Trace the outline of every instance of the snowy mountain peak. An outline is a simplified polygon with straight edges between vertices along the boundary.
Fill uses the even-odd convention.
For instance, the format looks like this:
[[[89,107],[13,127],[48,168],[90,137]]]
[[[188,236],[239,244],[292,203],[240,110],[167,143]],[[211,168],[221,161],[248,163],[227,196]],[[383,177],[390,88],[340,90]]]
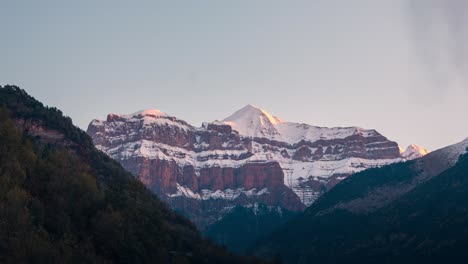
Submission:
[[[234,130],[238,131],[242,135],[253,137],[275,137],[279,134],[275,127],[276,125],[286,123],[281,119],[272,115],[266,111],[262,109],[255,106],[249,104],[223,120],[222,122],[231,126]]]
[[[428,154],[429,152],[428,150],[420,146],[414,144],[410,144],[406,149],[407,150],[402,151],[401,154],[405,159],[410,160],[422,157]],[[402,149],[403,148],[400,148],[400,152]]]
[[[268,123],[273,124],[279,124],[285,122],[281,119],[272,115],[263,109],[250,104],[249,104],[237,111],[233,114],[222,121],[227,122],[235,122],[244,121],[251,122],[260,121],[262,125]]]
[[[156,117],[167,116],[165,113],[157,109],[146,109],[144,110],[138,111],[129,115],[125,115],[125,117],[130,117],[149,116]]]
[[[110,113],[107,118],[108,120],[116,117],[118,118],[129,119],[138,118],[136,119],[147,117],[151,117],[155,118],[160,117],[164,117],[168,116],[168,115],[161,111],[157,109],[144,109],[146,110],[141,110],[133,113],[131,114],[118,114]]]
[[[182,120],[153,109],[141,111],[127,115],[112,115],[105,121],[92,121],[87,130],[97,147],[112,157],[120,161],[135,175],[139,175],[144,184],[168,197],[185,197],[192,199],[218,198],[231,202],[244,194],[251,198],[267,193],[274,196],[271,201],[277,206],[278,196],[284,197],[284,206],[295,210],[311,204],[326,190],[349,175],[366,169],[403,161],[396,143],[389,140],[375,130],[356,127],[319,127],[302,123],[286,122],[255,106],[247,105],[222,121],[204,124],[200,127],[194,127]],[[231,172],[239,179],[228,178]],[[161,173],[160,167],[165,169],[167,165],[167,172]],[[240,185],[235,184],[246,181]]]
[[[152,127],[156,126],[165,125],[179,128],[185,130],[194,128],[191,125],[182,120],[180,120],[157,109],[146,109],[135,112],[131,114],[112,114],[112,113],[108,115],[106,121],[98,120],[93,120],[91,125],[95,126],[100,126],[104,125],[104,122],[122,122],[127,123],[138,122],[148,127]]]

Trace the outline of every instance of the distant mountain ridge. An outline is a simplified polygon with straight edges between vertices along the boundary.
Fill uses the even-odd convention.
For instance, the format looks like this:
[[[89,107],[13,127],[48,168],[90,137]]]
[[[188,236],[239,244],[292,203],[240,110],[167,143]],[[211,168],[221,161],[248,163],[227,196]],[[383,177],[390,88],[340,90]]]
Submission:
[[[364,129],[356,127],[334,128],[327,128],[288,122],[252,105],[248,105],[221,121],[205,123],[200,127],[195,127],[182,120],[154,109],[144,110],[128,115],[109,114],[106,120],[92,120],[87,131],[97,147],[118,161],[129,171],[140,179],[145,185],[165,199],[172,207],[185,213],[199,226],[203,228],[217,221],[233,206],[250,206],[255,203],[260,203],[270,206],[276,206],[293,211],[299,211],[311,204],[324,192],[351,174],[364,170],[406,160],[400,153],[397,143],[391,141],[373,129]]]

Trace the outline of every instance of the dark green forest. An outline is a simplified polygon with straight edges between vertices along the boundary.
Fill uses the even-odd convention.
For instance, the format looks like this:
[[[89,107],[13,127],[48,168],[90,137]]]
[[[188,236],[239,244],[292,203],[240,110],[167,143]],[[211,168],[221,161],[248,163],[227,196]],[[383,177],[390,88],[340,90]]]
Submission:
[[[300,213],[291,211],[284,209],[275,208],[271,209],[266,206],[259,203],[255,209],[240,206],[233,208],[231,212],[219,221],[208,228],[204,233],[209,238],[221,245],[225,245],[230,250],[234,252],[245,254],[246,250],[253,246],[258,240],[265,237],[282,225],[286,223]]]
[[[58,109],[46,107],[17,86],[0,86],[0,263],[225,263],[260,262],[255,259],[236,256],[202,238],[194,226],[187,219],[172,211],[116,162],[94,148],[91,139],[82,131],[74,126],[70,118],[64,116]],[[56,137],[47,138],[48,132]]]

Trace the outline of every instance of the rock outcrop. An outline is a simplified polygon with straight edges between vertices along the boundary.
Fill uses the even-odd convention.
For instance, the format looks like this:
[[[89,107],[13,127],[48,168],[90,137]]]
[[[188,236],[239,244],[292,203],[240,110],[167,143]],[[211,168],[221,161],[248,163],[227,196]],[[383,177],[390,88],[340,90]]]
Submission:
[[[268,113],[261,109],[248,105],[224,120],[204,124],[200,127],[194,127],[184,121],[166,114],[158,110],[147,110],[128,115],[109,114],[105,121],[93,120],[90,124],[87,131],[97,147],[118,161],[148,187],[174,207],[186,214],[202,228],[222,217],[223,213],[234,206],[242,205],[247,206],[258,202],[270,206],[278,206],[293,211],[301,210],[315,201],[320,195],[351,174],[370,168],[389,164],[405,160],[396,144],[374,130],[355,127],[337,128],[327,128],[287,122]]]

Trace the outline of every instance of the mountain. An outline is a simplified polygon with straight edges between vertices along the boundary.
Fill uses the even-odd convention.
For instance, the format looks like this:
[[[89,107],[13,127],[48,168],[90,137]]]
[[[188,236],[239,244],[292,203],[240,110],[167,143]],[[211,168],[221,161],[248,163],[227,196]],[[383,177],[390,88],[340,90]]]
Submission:
[[[400,151],[401,154],[405,159],[410,160],[411,160],[422,157],[428,154],[429,152],[428,150],[420,146],[414,144],[410,144],[405,150]]]
[[[320,195],[351,174],[370,168],[377,167],[406,160],[400,153],[397,143],[389,140],[375,130],[355,127],[327,128],[289,122],[274,116],[264,110],[248,104],[224,120],[205,123],[200,127],[195,127],[182,120],[155,109],[146,110],[127,115],[109,114],[106,120],[94,120],[89,124],[87,132],[92,138],[97,148],[121,163],[124,167],[174,208],[185,214],[201,228],[205,229],[220,219],[235,206],[251,206],[256,203],[278,207],[291,211],[300,211],[314,202]]]
[[[14,86],[5,86],[0,88],[0,263],[152,263],[156,260],[160,263],[224,263],[255,262],[256,260],[235,256],[203,239],[193,224],[182,216],[172,211],[142,184],[116,162],[103,153],[94,148],[91,138],[83,131],[73,126],[72,121],[55,108],[46,107],[22,90]]]
[[[252,105],[248,105],[226,118],[220,123],[229,125],[233,129],[237,131],[242,135],[247,137],[258,138],[267,138],[273,140],[278,138],[282,139],[280,132],[275,128],[280,124],[286,123],[281,119],[272,115],[264,110],[259,108]]]
[[[368,170],[352,175],[325,194],[302,214],[284,225],[257,245],[254,250],[259,255],[279,256],[287,263],[339,263],[344,262],[377,263],[464,263],[468,254],[465,250],[468,244],[468,139],[459,143],[433,152],[419,159]]]

